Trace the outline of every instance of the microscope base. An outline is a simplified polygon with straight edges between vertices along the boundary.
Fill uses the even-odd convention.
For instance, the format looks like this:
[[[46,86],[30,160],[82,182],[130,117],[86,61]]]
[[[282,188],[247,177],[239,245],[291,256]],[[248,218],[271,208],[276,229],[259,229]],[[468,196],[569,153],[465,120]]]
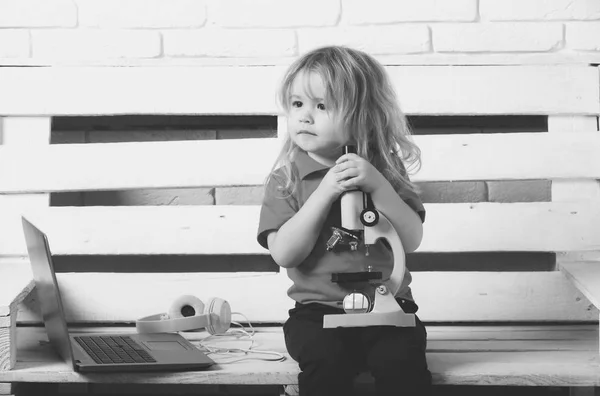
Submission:
[[[389,326],[404,327],[415,327],[415,314],[408,314],[401,311],[394,311],[392,312],[377,312],[349,314],[332,314],[324,316],[323,328],[349,327]]]

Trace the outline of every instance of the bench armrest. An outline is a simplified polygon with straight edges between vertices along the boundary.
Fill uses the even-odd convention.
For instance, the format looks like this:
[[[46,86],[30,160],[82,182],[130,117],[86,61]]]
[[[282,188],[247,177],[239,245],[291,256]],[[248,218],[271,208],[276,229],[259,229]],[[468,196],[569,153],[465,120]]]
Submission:
[[[574,284],[589,301],[596,307],[600,307],[600,260],[591,260],[587,261],[559,262],[558,266],[565,276],[574,283]]]
[[[28,262],[21,262],[19,263],[0,263],[0,371],[9,370],[14,367],[16,360],[16,332],[17,310],[18,305],[23,301],[34,288],[34,283]]]

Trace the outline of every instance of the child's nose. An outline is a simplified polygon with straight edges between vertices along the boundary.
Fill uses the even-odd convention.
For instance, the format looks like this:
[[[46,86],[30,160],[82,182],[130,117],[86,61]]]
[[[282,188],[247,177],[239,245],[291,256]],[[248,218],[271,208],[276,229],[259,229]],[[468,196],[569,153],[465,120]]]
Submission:
[[[302,113],[300,117],[300,121],[306,123],[312,123],[313,119],[313,117],[311,111],[308,109],[302,109],[304,110]]]

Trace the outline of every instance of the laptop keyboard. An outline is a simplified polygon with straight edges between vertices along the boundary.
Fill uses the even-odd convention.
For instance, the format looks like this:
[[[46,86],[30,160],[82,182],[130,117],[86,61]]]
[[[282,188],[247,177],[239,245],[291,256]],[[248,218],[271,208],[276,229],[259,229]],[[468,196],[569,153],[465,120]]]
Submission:
[[[78,336],[73,338],[88,354],[96,363],[101,364],[152,363],[157,362],[146,350],[130,337],[126,336]]]

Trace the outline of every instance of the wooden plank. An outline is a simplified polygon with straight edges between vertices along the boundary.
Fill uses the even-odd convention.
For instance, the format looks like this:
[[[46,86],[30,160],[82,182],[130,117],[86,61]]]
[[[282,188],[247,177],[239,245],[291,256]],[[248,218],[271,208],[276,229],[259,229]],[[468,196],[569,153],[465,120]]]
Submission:
[[[47,117],[0,117],[0,144],[3,146],[13,146],[18,147],[45,146],[50,143],[51,118]]]
[[[42,192],[191,187],[261,185],[272,168],[281,145],[281,138],[223,140],[52,145],[44,147],[0,147],[0,192],[8,193],[23,192]],[[600,133],[588,133],[570,134],[528,133],[447,135],[443,136],[415,136],[415,141],[422,150],[423,166],[412,178],[415,182],[475,180],[572,179],[600,179]],[[278,123],[281,136],[285,134],[285,122],[282,116]],[[231,166],[232,160],[243,165],[243,170],[238,166]],[[507,161],[505,152],[511,152],[511,159]],[[487,166],[471,166],[483,163]],[[209,173],[208,169],[220,169]]]
[[[383,65],[405,65],[430,66],[434,65],[447,66],[458,66],[469,65],[474,66],[489,65],[493,66],[500,65],[567,65],[600,64],[600,55],[592,51],[586,51],[569,53],[562,51],[558,52],[534,53],[433,53],[413,54],[386,54],[374,55]],[[22,58],[2,58],[2,64],[8,66],[33,66],[70,67],[93,66],[126,67],[172,67],[243,66],[288,65],[296,58],[282,57],[268,57],[258,56],[253,58],[205,57],[192,58],[188,57],[174,58],[170,57],[156,58],[110,58],[70,59]]]
[[[478,204],[436,204],[426,205],[427,215],[423,241],[418,251],[422,252],[503,251],[552,251],[597,250],[600,246],[600,209],[597,204],[577,203],[513,203],[507,204],[482,203]]]
[[[549,66],[545,67],[531,67],[521,66],[513,68],[501,66],[467,67],[434,67],[416,67],[415,76],[407,76],[402,68],[388,68],[392,80],[395,84],[403,110],[408,114],[562,114],[599,114],[599,88],[597,71],[590,67],[574,68]],[[436,94],[432,95],[423,86],[434,86]],[[553,91],[560,85],[559,91]]]
[[[573,324],[551,325],[537,324],[539,325],[525,325],[521,324],[509,325],[480,324],[474,325],[441,325],[429,322],[426,322],[429,341],[442,340],[447,342],[454,341],[469,342],[492,341],[521,341],[525,340],[550,341],[580,341],[587,340],[591,342],[596,342],[597,338],[598,324]],[[465,328],[469,327],[469,336],[465,338]]]
[[[0,265],[5,261],[10,263],[20,260],[26,256],[25,245],[25,241],[20,218],[21,214],[33,210],[38,210],[41,208],[48,208],[50,199],[48,193],[33,193],[31,194],[16,194],[6,195],[0,194]]]
[[[477,327],[466,326],[462,329],[464,341],[449,340],[444,342],[443,327],[429,337],[442,348],[440,350],[428,345],[428,362],[435,384],[525,386],[598,386],[600,382],[597,372],[600,366],[595,356],[597,341],[583,339],[575,350],[558,350],[546,342],[541,342],[552,349],[539,349],[516,352],[512,341],[507,341],[504,349],[485,352],[474,352],[469,349],[471,331],[477,331]],[[75,373],[64,363],[58,361],[58,357],[48,343],[43,342],[47,338],[42,328],[24,328],[19,343],[19,361],[15,370],[0,373],[0,381],[13,381],[82,383],[89,382],[123,384],[223,384],[227,385],[246,384],[297,384],[298,365],[291,359],[281,362],[263,362],[256,364],[251,361],[228,364],[222,363],[204,371],[169,373],[116,373],[109,375]],[[256,344],[262,349],[286,353],[281,328],[274,330],[261,328],[255,335]],[[202,344],[207,333],[182,333],[193,342]],[[515,329],[498,326],[497,331],[498,335]],[[112,327],[112,331],[131,332],[135,329]],[[228,342],[248,346],[248,339]],[[540,339],[544,337],[546,327],[540,327]],[[530,341],[531,345],[535,345],[536,341]],[[85,331],[96,329],[79,329]],[[597,331],[597,327],[589,331]]]
[[[21,148],[26,152],[28,148],[48,146],[50,142],[51,120],[49,117],[0,117],[0,150],[7,150]],[[4,195],[0,190],[0,210],[9,213],[20,213],[16,210],[26,208],[43,208],[49,206],[49,194],[44,193]],[[0,245],[9,245],[16,237],[17,243],[23,244],[24,241],[21,230],[19,232],[6,240],[0,236]],[[15,168],[16,164],[5,163],[0,166],[0,174],[15,172]],[[0,317],[7,306],[5,301],[0,298]],[[31,156],[27,156],[30,163],[35,163]],[[20,252],[16,256],[23,256],[25,252]],[[0,251],[0,260],[4,255]],[[8,292],[14,292],[10,286]],[[3,298],[1,290],[0,297]],[[36,162],[37,167],[41,166]],[[8,256],[13,256],[9,252]],[[18,284],[17,287],[23,286]]]
[[[255,240],[260,208],[258,205],[221,205],[215,206],[78,207],[58,207],[42,210],[33,209],[25,212],[28,218],[48,235],[52,252],[59,255],[114,255],[179,254],[183,255],[206,254],[268,254]],[[514,251],[589,251],[600,250],[600,206],[586,202],[544,203],[482,203],[426,204],[427,217],[423,242],[417,252]],[[20,213],[7,213],[0,208],[0,255],[24,255],[26,251],[23,238]]]
[[[282,386],[258,385],[249,387],[245,386],[241,387],[234,386],[214,385],[200,385],[192,384],[175,386],[167,384],[149,384],[151,385],[137,384],[132,385],[126,384],[88,384],[89,392],[85,393],[80,393],[81,396],[96,395],[117,395],[140,396],[164,396],[183,395],[206,396],[228,396],[232,395],[247,396],[282,396],[279,390]],[[68,387],[74,384],[67,384]]]
[[[153,274],[131,273],[59,273],[58,278],[68,322],[78,323],[102,323],[123,322],[132,323],[139,317],[167,311],[172,301],[184,294],[196,295],[204,301],[213,296],[227,299],[234,312],[240,312],[246,317],[235,315],[233,320],[259,323],[283,323],[287,318],[289,309],[293,307],[293,301],[285,295],[291,283],[284,273],[157,273]],[[559,271],[547,272],[440,272],[414,272],[412,286],[413,294],[420,308],[419,315],[423,320],[430,322],[571,321],[597,321],[598,311]],[[40,318],[37,312],[36,294],[32,293],[29,299],[20,308],[19,321],[26,323],[40,323]],[[110,285],[111,293],[106,292],[106,285]],[[136,285],[134,294],[130,287]]]
[[[20,68],[4,68],[0,74],[0,85],[6,95],[0,96],[0,114],[66,115],[169,114],[276,114],[275,88],[285,68],[280,67],[201,67],[161,68],[80,67],[74,68],[53,67],[24,70]],[[54,92],[62,92],[58,97]],[[235,87],[234,93],[230,87]]]
[[[569,396],[594,396],[596,393],[596,389],[593,387],[573,387],[569,389]]]
[[[288,133],[287,117],[280,115],[277,119],[277,138],[280,143],[280,145],[282,145]]]
[[[0,85],[3,89],[0,99],[0,114],[13,115],[87,115],[110,114],[277,114],[278,110],[275,100],[276,89],[285,67],[281,66],[231,67],[64,67],[36,68],[4,67],[0,73]],[[402,107],[407,114],[596,114],[600,113],[598,74],[596,68],[585,66],[404,66],[388,66],[388,70],[398,93]],[[434,96],[424,86],[436,86]]]
[[[29,148],[0,149],[0,191],[9,193],[14,192],[109,190],[152,188],[259,185],[263,184],[275,161],[279,144],[278,139],[246,139],[156,142],[50,145],[46,148],[33,149]],[[33,156],[37,161],[30,161]],[[40,163],[47,165],[41,168]]]
[[[0,278],[2,281],[2,287],[0,287],[0,371],[12,369],[15,365],[16,361],[17,313],[17,307],[29,294],[35,285],[28,265],[23,267],[22,263],[16,263],[2,262],[0,265]],[[9,386],[9,390],[14,389]]]
[[[3,371],[12,369],[16,364],[17,342],[17,310],[16,307],[11,310],[9,315],[5,317],[9,322],[7,327],[0,327],[0,372]]]
[[[589,200],[596,202],[600,201],[600,183],[597,176],[587,180],[582,173],[576,173],[570,178],[573,180],[557,180],[554,176],[546,179],[552,179],[552,201],[559,202],[578,200],[582,201]],[[600,139],[600,135],[598,121],[598,117],[588,116],[550,116],[548,119],[548,130],[551,135],[561,135],[566,137],[571,140],[579,140],[582,134],[595,135],[595,139]],[[598,165],[591,162],[586,165],[600,169]],[[561,158],[556,158],[557,162],[561,162]],[[600,152],[596,148],[595,152]],[[552,155],[557,154],[554,151]]]
[[[0,383],[0,395],[8,395],[8,396],[16,394],[16,386],[15,384],[7,383]]]
[[[563,261],[559,261],[559,268],[574,284],[594,306],[598,307],[600,303],[600,261],[567,262]]]
[[[546,133],[515,133],[448,135],[433,135],[415,136],[414,140],[422,150],[422,168],[411,179],[421,182],[443,181],[512,180],[543,179],[595,179],[600,171],[600,160],[597,154],[600,150],[600,133],[580,131],[572,134]],[[512,153],[509,159],[505,156],[508,152]],[[485,164],[485,166],[475,166],[478,164]]]

